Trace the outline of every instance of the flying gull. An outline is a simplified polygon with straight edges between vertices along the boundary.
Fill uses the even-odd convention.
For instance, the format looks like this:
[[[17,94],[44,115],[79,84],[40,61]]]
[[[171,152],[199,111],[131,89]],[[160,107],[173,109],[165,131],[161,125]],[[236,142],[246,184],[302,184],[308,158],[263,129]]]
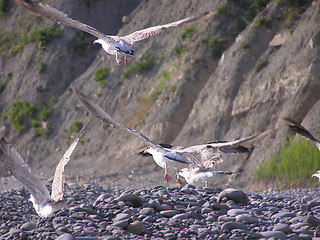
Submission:
[[[221,141],[211,142],[203,144],[195,145],[188,147],[177,147],[171,150],[174,152],[182,154],[191,153],[193,154],[198,153],[200,154],[200,160],[202,165],[207,169],[211,168],[215,164],[223,161],[220,152],[228,154],[239,153],[249,152],[251,150],[245,146],[258,139],[266,135],[269,131],[267,130],[255,135],[240,139],[231,141]]]
[[[198,16],[194,17],[190,17],[170,23],[156,26],[136,31],[128,35],[122,37],[116,36],[107,35],[98,31],[94,28],[90,26],[68,17],[67,15],[60,11],[46,4],[38,3],[31,0],[16,0],[17,4],[30,11],[36,15],[43,18],[47,18],[62,24],[84,31],[98,38],[98,39],[93,42],[101,44],[103,49],[108,53],[116,56],[116,60],[119,65],[121,61],[118,57],[119,53],[125,53],[124,61],[124,65],[128,65],[126,54],[134,55],[133,49],[129,46],[138,41],[148,38],[153,35],[160,33],[162,30],[181,26],[187,23],[194,22],[208,17],[210,12],[206,12]]]
[[[177,153],[172,152],[168,149],[166,149],[159,145],[153,142],[147,137],[138,131],[130,128],[127,126],[116,121],[109,115],[98,105],[80,93],[79,90],[73,87],[73,92],[77,98],[81,103],[90,113],[113,127],[121,130],[139,139],[149,146],[145,151],[151,154],[154,160],[159,166],[165,170],[164,177],[164,181],[168,182],[172,178],[168,174],[167,168],[167,164],[171,162],[177,162],[181,163],[188,164],[188,162],[184,157]]]
[[[84,126],[75,140],[74,140],[61,159],[56,168],[52,185],[52,189],[51,196],[43,181],[42,181],[33,175],[30,168],[17,151],[3,138],[0,139],[0,160],[4,165],[7,172],[20,182],[30,193],[31,195],[29,200],[33,203],[34,208],[39,216],[43,218],[48,217],[57,211],[66,206],[66,200],[63,200],[64,184],[65,181],[64,176],[64,169],[66,165],[70,159],[71,155],[76,147],[83,133],[85,127]]]
[[[320,153],[320,141],[315,138],[309,131],[300,124],[297,122],[289,118],[285,117],[284,120],[290,128],[291,129],[295,132],[301,135],[307,139],[315,144],[319,151]],[[320,182],[320,170],[318,170],[314,175],[313,173],[312,177],[318,177]]]

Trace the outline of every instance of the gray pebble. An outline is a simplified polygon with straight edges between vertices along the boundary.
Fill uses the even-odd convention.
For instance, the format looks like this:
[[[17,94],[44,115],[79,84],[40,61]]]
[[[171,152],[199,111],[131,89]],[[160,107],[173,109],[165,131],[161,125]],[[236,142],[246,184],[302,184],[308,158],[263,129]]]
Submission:
[[[266,232],[262,232],[258,233],[260,234],[264,237],[267,238],[282,239],[287,239],[287,235],[281,231],[264,231]]]
[[[34,222],[28,222],[26,223],[25,223],[19,228],[24,231],[29,231],[35,229],[37,226],[38,225]]]

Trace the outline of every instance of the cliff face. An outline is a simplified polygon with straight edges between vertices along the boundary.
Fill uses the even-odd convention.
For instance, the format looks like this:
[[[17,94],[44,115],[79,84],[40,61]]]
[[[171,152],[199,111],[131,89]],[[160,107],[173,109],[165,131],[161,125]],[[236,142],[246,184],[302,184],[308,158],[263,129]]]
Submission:
[[[53,168],[69,144],[75,120],[84,122],[89,118],[69,90],[71,83],[92,98],[117,120],[137,129],[157,142],[165,142],[183,146],[215,140],[228,140],[247,136],[271,128],[271,133],[256,143],[254,151],[249,155],[228,156],[216,169],[236,171],[233,177],[215,179],[218,185],[240,185],[254,190],[254,184],[250,183],[252,172],[287,136],[288,132],[282,121],[282,117],[288,116],[300,121],[314,133],[319,134],[320,125],[319,120],[320,105],[319,50],[320,35],[318,25],[320,17],[320,1],[259,1],[178,1],[164,0],[160,5],[158,1],[73,1],[56,1],[47,3],[75,18],[109,34],[125,35],[135,30],[172,21],[209,10],[215,13],[210,19],[178,29],[171,29],[133,45],[135,56],[129,58],[130,68],[117,64],[113,58],[94,45],[90,45],[94,38],[89,38],[88,44],[72,45],[72,40],[80,38],[76,30],[61,26],[61,35],[50,42],[44,50],[31,41],[18,51],[8,52],[18,41],[7,43],[5,50],[0,46],[2,52],[0,61],[2,92],[0,96],[0,107],[6,111],[17,101],[26,101],[38,106],[40,113],[44,106],[52,106],[52,112],[44,122],[53,129],[50,134],[36,135],[32,126],[20,132],[13,129],[8,118],[1,121],[8,126],[5,134],[32,166],[35,172],[42,172],[45,177],[52,176]],[[84,137],[84,144],[77,149],[68,167],[68,176],[75,181],[96,181],[108,185],[153,186],[162,180],[162,171],[151,159],[137,156],[132,152],[142,143],[93,119]],[[11,4],[8,13],[0,20],[9,28],[1,29],[0,42],[14,32],[25,34],[39,27],[51,27],[51,23],[34,17]],[[94,79],[96,70],[105,67],[110,71],[103,84],[98,84]],[[146,62],[142,72],[135,72],[136,62]],[[130,13],[127,25],[121,26],[121,17]],[[39,122],[44,118],[38,117]]]

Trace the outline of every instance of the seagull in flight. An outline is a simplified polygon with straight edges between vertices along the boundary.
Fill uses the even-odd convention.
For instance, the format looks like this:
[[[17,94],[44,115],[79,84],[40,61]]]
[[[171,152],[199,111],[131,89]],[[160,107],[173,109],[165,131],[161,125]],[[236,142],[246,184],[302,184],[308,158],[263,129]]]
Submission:
[[[43,181],[33,175],[30,168],[18,152],[14,149],[12,145],[5,140],[5,138],[0,138],[0,162],[2,162],[5,167],[6,171],[22,184],[30,193],[31,195],[29,200],[33,203],[33,206],[37,213],[40,217],[45,218],[51,216],[55,212],[66,206],[66,200],[63,200],[64,185],[65,181],[64,174],[64,169],[66,165],[70,159],[71,155],[76,147],[83,133],[85,126],[84,126],[70,146],[64,154],[57,166],[55,170],[54,179],[53,179],[51,196]]]
[[[250,148],[245,147],[254,141],[266,135],[269,131],[267,130],[255,135],[240,139],[231,141],[216,141],[210,142],[203,144],[195,145],[188,147],[175,147],[172,151],[182,154],[189,153],[193,154],[198,153],[200,154],[200,161],[203,166],[208,169],[213,167],[214,164],[222,162],[223,160],[220,154],[221,153],[231,154],[238,153],[250,152]]]
[[[126,54],[134,55],[134,50],[129,46],[134,43],[148,38],[153,35],[160,33],[162,30],[181,26],[187,23],[194,22],[206,18],[210,15],[208,11],[198,16],[194,17],[188,17],[177,21],[162,25],[160,25],[136,31],[128,35],[122,37],[118,36],[113,36],[102,33],[90,26],[68,17],[67,15],[60,11],[46,4],[41,3],[37,3],[31,0],[16,0],[17,4],[30,11],[36,15],[41,17],[50,19],[57,22],[86,32],[98,38],[98,39],[93,42],[101,44],[103,49],[108,53],[116,56],[116,60],[118,64],[121,64],[121,61],[118,56],[119,53],[125,53],[124,61],[124,65],[128,65]]]
[[[297,133],[301,135],[309,141],[313,142],[315,144],[319,151],[320,153],[320,141],[315,138],[309,131],[300,124],[297,122],[289,118],[285,117],[284,120],[289,127],[296,133]],[[320,182],[320,170],[318,170],[314,175],[313,173],[312,177],[318,177]]]
[[[168,174],[167,168],[167,164],[171,162],[177,162],[185,164],[190,163],[184,157],[177,153],[165,148],[160,145],[153,142],[149,138],[138,131],[130,128],[127,126],[116,121],[109,115],[98,105],[80,93],[80,92],[77,88],[73,87],[73,91],[75,95],[80,102],[90,113],[113,127],[123,131],[139,139],[149,146],[145,151],[151,154],[154,160],[159,166],[165,170],[164,177],[164,181],[168,182],[172,178]]]

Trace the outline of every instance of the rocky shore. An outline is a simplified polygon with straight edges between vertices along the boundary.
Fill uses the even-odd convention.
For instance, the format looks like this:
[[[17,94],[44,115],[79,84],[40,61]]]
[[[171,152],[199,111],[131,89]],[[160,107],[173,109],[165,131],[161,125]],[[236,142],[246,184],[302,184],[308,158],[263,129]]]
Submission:
[[[93,185],[67,185],[65,195],[68,200],[68,207],[43,220],[37,216],[29,200],[29,193],[23,189],[0,194],[0,239],[53,239],[66,240],[76,239],[81,240],[110,239],[261,239],[265,238],[282,239],[316,239],[320,234],[319,230],[320,222],[320,198],[318,194],[318,189],[300,189],[284,191],[272,191],[256,193],[247,193],[247,198],[242,191],[198,188],[188,185],[181,188],[168,188],[159,186],[148,189],[134,190],[124,190],[114,187],[103,188]]]

